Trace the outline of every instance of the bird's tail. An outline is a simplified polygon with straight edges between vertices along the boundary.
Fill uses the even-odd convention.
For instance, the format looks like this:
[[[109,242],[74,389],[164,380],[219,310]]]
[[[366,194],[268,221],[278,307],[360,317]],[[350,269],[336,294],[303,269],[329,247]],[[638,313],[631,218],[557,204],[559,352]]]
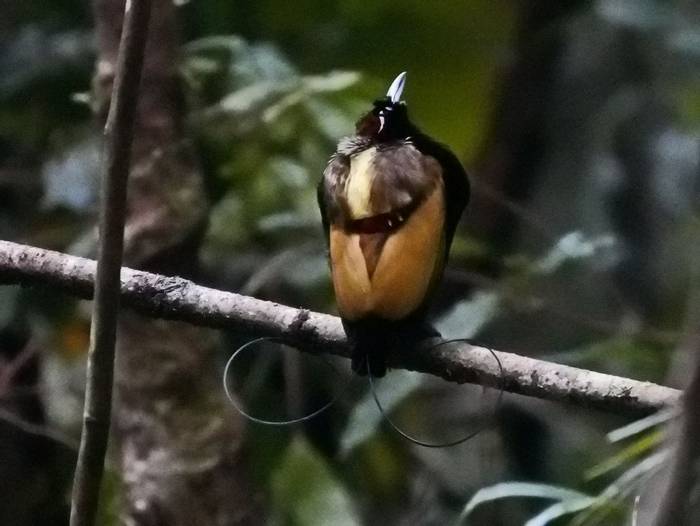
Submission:
[[[399,350],[405,354],[421,348],[421,344],[425,341],[440,336],[439,332],[429,323],[421,319],[398,322],[389,322],[385,320],[367,320],[360,322],[344,322],[344,327],[352,346],[352,368],[355,373],[364,376],[369,374],[373,377],[384,377],[387,370],[387,355],[395,350]]]
[[[359,345],[355,344],[353,348],[352,353],[352,360],[351,367],[354,372],[362,376],[370,375],[379,378],[385,376],[387,368],[385,354],[380,346],[374,345]]]
[[[369,374],[374,377],[381,377],[385,376],[387,368],[386,363],[386,356],[387,350],[392,344],[391,339],[384,329],[372,323],[364,323],[360,324],[345,324],[345,329],[352,347],[352,370],[363,377]]]

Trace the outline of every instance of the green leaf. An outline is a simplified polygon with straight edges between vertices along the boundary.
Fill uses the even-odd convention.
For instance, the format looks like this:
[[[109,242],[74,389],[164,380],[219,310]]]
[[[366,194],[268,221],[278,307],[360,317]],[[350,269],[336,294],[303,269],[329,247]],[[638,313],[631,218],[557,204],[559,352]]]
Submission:
[[[341,136],[346,135],[352,130],[356,115],[352,115],[338,106],[327,103],[318,97],[306,99],[305,105],[313,119],[315,125],[324,136],[330,140],[337,141]]]
[[[303,83],[308,90],[313,93],[327,93],[341,91],[346,89],[354,85],[359,81],[361,77],[359,73],[351,71],[332,71],[323,75],[311,75],[303,77]]]
[[[288,93],[294,90],[296,83],[292,81],[281,82],[283,81],[264,80],[231,92],[216,103],[202,110],[198,116],[201,123],[210,123],[218,119],[227,118],[227,123],[231,128],[232,133],[239,133],[250,132],[256,125],[274,120],[264,115],[281,104],[280,99],[284,101],[289,97]],[[236,125],[236,120],[247,118],[246,123]]]
[[[292,78],[296,76],[296,70],[282,54],[273,46],[267,44],[251,45],[244,39],[236,35],[209,36],[190,42],[185,47],[186,61],[185,66],[189,66],[191,60],[206,57],[228,62],[228,68],[233,88],[238,88],[264,80],[279,80]]]
[[[42,178],[44,185],[44,196],[42,202],[43,207],[51,208],[63,206],[79,212],[84,211],[94,206],[99,187],[99,181],[95,174],[99,173],[100,161],[100,150],[98,141],[89,138],[80,140],[46,162],[42,169]]]
[[[560,238],[545,257],[539,260],[536,264],[536,269],[539,274],[550,274],[556,271],[565,264],[574,260],[587,259],[596,256],[600,257],[600,252],[605,251],[611,251],[615,246],[615,238],[611,235],[603,235],[590,239],[585,237],[584,234],[578,231],[574,231],[567,234]]]
[[[97,516],[95,523],[104,526],[114,526],[121,524],[120,517],[120,513],[122,506],[123,492],[124,490],[120,472],[112,468],[107,467],[104,472],[100,488],[99,506],[97,512]]]
[[[654,472],[668,459],[669,453],[668,449],[662,449],[645,458],[623,473],[601,493],[601,498],[609,500],[619,496],[624,497],[630,494],[636,487],[640,479]]]
[[[192,41],[184,45],[185,52],[190,53],[201,53],[214,50],[225,50],[231,53],[241,52],[246,46],[244,39],[236,35],[214,35]]]
[[[606,437],[609,442],[614,443],[638,434],[650,428],[667,422],[678,415],[677,409],[668,409],[662,410],[617,429],[608,433]]]
[[[481,504],[505,498],[542,498],[563,501],[591,499],[591,497],[580,492],[563,487],[537,483],[517,482],[507,482],[498,484],[479,490],[470,500],[466,505],[460,516],[459,522],[464,521],[473,510]]]
[[[584,477],[589,480],[597,478],[609,473],[631,462],[637,458],[653,449],[661,443],[663,436],[662,432],[657,430],[641,437],[633,442],[611,457],[586,471]]]
[[[308,526],[332,524],[336,526],[353,526],[361,523],[347,491],[333,473],[322,456],[301,436],[296,436],[292,441],[279,467],[273,475],[271,483],[275,510],[281,517],[277,524]]]
[[[550,506],[526,522],[524,526],[547,526],[551,521],[566,515],[580,511],[589,507],[596,503],[596,499],[592,497],[584,497],[579,499],[570,499],[559,502]]]
[[[629,27],[643,31],[660,27],[664,24],[670,22],[673,13],[668,6],[657,0],[604,0],[596,3],[596,12],[600,17],[613,24]]]
[[[643,459],[624,472],[601,492],[596,499],[596,503],[588,508],[576,517],[572,525],[580,526],[584,524],[607,524],[602,522],[607,515],[619,509],[619,503],[640,488],[642,484],[660,468],[663,463],[667,461],[669,453],[668,449],[661,449]]]
[[[685,53],[690,57],[700,57],[700,32],[697,27],[678,31],[670,37],[669,42],[670,46],[674,49]]]
[[[480,329],[496,315],[500,301],[499,294],[492,292],[476,292],[469,300],[457,302],[452,308],[437,321],[436,326],[445,339],[456,338],[470,338],[476,335]]]

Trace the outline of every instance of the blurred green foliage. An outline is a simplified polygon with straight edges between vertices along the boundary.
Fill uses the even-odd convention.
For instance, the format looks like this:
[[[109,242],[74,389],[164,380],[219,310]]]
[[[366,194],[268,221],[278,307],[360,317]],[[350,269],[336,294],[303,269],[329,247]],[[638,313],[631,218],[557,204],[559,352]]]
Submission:
[[[210,34],[235,33],[252,39],[273,40],[303,71],[322,72],[334,69],[360,70],[373,80],[371,96],[375,97],[398,72],[408,70],[410,77],[405,93],[417,122],[455,149],[470,156],[476,153],[492,104],[494,75],[501,60],[507,52],[515,19],[514,6],[506,1],[466,0],[433,3],[392,0],[384,2],[305,0],[288,5],[274,0],[234,3],[225,1],[191,2],[186,8],[195,13],[197,21],[191,30]],[[465,113],[454,108],[469,108]]]
[[[349,494],[338,479],[332,472],[326,461],[301,436],[297,436],[292,441],[273,475],[271,484],[274,506],[270,524],[285,524],[297,526],[315,524],[321,519],[327,524],[350,526],[358,523],[359,519]]]
[[[482,0],[366,2],[362,1],[192,0],[179,7],[184,41],[180,65],[188,133],[196,145],[213,208],[201,251],[204,278],[214,285],[312,309],[334,309],[314,187],[335,145],[399,71],[409,71],[405,97],[416,123],[452,148],[469,168],[490,154],[506,166],[501,148],[515,137],[519,121],[498,132],[493,124],[505,113],[544,107],[537,129],[528,129],[516,157],[540,154],[534,174],[494,172],[511,180],[472,178],[493,191],[492,205],[516,219],[516,239],[503,251],[495,250],[504,234],[496,227],[487,239],[458,232],[445,288],[439,295],[436,321],[445,336],[479,339],[490,345],[607,372],[662,382],[698,288],[689,271],[697,266],[697,212],[700,35],[685,7],[676,2],[617,0],[560,3],[561,18],[527,3]],[[364,386],[353,385],[337,405],[320,419],[290,432],[251,425],[247,434],[254,479],[268,497],[272,524],[446,524],[456,521],[464,507],[480,523],[515,525],[572,513],[576,524],[627,524],[632,495],[662,461],[657,428],[643,426],[627,436],[629,444],[607,443],[603,435],[626,421],[508,396],[493,429],[454,450],[423,452],[387,432]],[[94,54],[88,5],[66,0],[48,4],[31,0],[9,6],[0,24],[0,237],[81,253],[89,252],[97,185],[99,141],[88,103]],[[81,351],[88,334],[85,308],[47,291],[22,292],[0,287],[0,349],[5,360],[15,352],[12,342],[38,338],[46,348],[38,383],[47,423],[72,432],[80,410]],[[411,429],[453,436],[477,420],[484,397],[411,374],[394,373],[378,389],[389,413]],[[285,363],[255,357],[245,362],[241,394],[254,410],[285,410]],[[322,366],[303,363],[300,407],[317,408],[339,385],[338,377]],[[550,76],[531,85],[508,85],[510,68],[519,60],[523,72]],[[110,475],[105,486],[112,518],[119,495],[118,477]],[[38,492],[36,496],[65,509],[65,496]],[[513,501],[515,496],[538,496],[554,501],[547,504]],[[245,340],[227,334],[222,356]],[[17,485],[17,502],[34,491],[31,482]],[[528,185],[513,207],[509,186]],[[5,473],[7,480],[22,481],[22,471]]]

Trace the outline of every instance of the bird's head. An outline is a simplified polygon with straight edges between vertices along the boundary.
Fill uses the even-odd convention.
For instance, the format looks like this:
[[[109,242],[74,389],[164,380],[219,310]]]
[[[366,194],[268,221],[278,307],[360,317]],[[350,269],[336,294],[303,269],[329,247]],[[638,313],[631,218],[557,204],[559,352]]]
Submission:
[[[405,102],[401,101],[401,97],[405,84],[406,72],[402,72],[393,81],[385,97],[374,102],[373,109],[361,117],[356,124],[356,134],[379,141],[389,141],[403,139],[416,133],[417,129],[409,120]]]

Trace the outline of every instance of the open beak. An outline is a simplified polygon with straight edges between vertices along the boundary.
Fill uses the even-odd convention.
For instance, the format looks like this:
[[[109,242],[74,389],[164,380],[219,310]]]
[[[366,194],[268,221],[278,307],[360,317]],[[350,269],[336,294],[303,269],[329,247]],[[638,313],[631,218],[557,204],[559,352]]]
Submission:
[[[400,101],[402,93],[404,89],[406,76],[406,72],[404,71],[397,76],[392,83],[389,88],[387,93],[387,97],[391,100],[392,103],[397,103]]]

